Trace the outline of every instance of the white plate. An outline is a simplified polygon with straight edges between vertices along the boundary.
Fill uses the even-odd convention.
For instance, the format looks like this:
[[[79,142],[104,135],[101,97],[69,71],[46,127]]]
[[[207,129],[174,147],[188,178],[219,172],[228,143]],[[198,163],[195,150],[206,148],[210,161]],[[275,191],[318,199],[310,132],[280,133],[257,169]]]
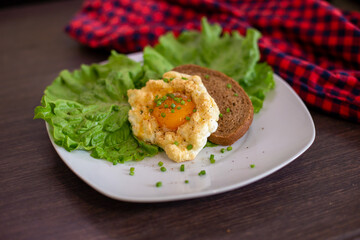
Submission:
[[[190,162],[185,162],[185,172],[178,171],[181,164],[173,162],[163,153],[151,158],[147,158],[139,162],[130,162],[123,164],[113,165],[109,162],[92,158],[88,152],[79,150],[68,153],[64,148],[58,146],[50,139],[56,151],[70,169],[84,181],[99,192],[113,199],[134,202],[161,202],[187,199],[208,196],[232,190],[254,182],[267,176],[288,164],[302,154],[313,143],[315,136],[315,130],[313,121],[306,107],[301,100],[285,81],[278,76],[274,75],[276,85],[275,89],[269,92],[260,113],[255,114],[253,122],[247,134],[231,146],[233,150],[220,153],[221,146],[203,149],[195,160]],[[142,53],[128,55],[131,59],[142,61]],[[162,172],[157,164],[161,160],[168,171]],[[215,154],[216,164],[210,164],[209,159],[210,154]],[[129,172],[130,167],[135,167],[135,175],[130,177]],[[158,188],[154,186],[158,181],[162,181],[162,187]],[[202,170],[206,170],[206,176],[197,175]],[[189,179],[189,183],[183,183]],[[255,167],[251,168],[252,163]]]

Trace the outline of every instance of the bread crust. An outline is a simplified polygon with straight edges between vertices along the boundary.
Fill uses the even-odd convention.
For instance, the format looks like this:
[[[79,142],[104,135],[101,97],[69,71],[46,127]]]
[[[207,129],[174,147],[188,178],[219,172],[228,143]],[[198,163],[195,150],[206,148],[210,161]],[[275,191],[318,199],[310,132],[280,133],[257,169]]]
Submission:
[[[254,110],[250,99],[242,87],[233,79],[221,72],[196,65],[192,64],[188,64],[184,65],[178,66],[172,70],[191,75],[196,75],[200,76],[209,93],[214,99],[224,117],[219,120],[219,126],[216,132],[210,135],[209,140],[215,144],[224,145],[231,145],[243,136],[249,129],[253,120]],[[232,109],[231,113],[225,112],[227,108]],[[231,88],[226,88],[227,84],[231,84]],[[239,95],[235,97],[233,94],[235,93]]]

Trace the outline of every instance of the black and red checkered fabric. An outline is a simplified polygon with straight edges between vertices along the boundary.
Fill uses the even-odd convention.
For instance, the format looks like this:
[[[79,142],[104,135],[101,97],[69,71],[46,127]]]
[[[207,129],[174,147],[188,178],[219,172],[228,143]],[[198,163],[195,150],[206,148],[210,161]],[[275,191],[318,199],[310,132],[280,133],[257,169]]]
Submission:
[[[139,51],[146,45],[154,45],[157,41],[158,37],[168,31],[173,31],[177,34],[186,29],[199,29],[201,17],[206,16],[211,23],[219,23],[225,31],[238,30],[244,35],[246,28],[251,27],[258,29],[262,34],[259,44],[263,61],[267,61],[280,76],[285,79],[308,105],[350,120],[360,122],[360,13],[354,12],[343,12],[324,1],[312,0],[166,0],[86,0],[80,12],[74,17],[66,28],[67,33],[82,43],[94,48],[112,48],[124,53]]]

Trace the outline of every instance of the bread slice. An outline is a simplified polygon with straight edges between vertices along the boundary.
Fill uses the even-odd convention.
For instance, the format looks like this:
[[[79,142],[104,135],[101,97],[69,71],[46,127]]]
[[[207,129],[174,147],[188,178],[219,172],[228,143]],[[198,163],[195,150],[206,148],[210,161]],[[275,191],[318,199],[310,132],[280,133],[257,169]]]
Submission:
[[[213,98],[217,104],[222,115],[219,120],[217,131],[210,135],[209,140],[215,144],[224,145],[231,145],[245,134],[248,130],[252,122],[254,113],[251,101],[246,93],[240,85],[236,81],[224,74],[218,71],[191,64],[176,66],[173,70],[174,71],[191,75],[196,75],[200,76],[208,92]],[[230,108],[230,112],[226,111]]]

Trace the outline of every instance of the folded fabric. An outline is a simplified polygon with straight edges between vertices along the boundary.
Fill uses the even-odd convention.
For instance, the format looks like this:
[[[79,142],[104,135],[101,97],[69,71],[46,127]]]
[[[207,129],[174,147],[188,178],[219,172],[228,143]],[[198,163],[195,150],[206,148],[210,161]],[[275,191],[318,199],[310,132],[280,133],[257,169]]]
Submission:
[[[74,17],[66,28],[67,33],[81,43],[94,48],[102,48],[115,49],[121,52],[126,53],[142,50],[144,46],[156,44],[158,37],[171,30],[176,34],[188,29],[199,29],[201,17],[206,16],[211,23],[219,23],[225,31],[237,30],[244,35],[247,27],[257,28],[263,35],[259,42],[262,60],[269,63],[277,74],[284,78],[308,105],[332,114],[354,121],[360,122],[360,13],[354,12],[343,12],[324,1],[312,0],[210,0],[86,0],[82,8]]]

